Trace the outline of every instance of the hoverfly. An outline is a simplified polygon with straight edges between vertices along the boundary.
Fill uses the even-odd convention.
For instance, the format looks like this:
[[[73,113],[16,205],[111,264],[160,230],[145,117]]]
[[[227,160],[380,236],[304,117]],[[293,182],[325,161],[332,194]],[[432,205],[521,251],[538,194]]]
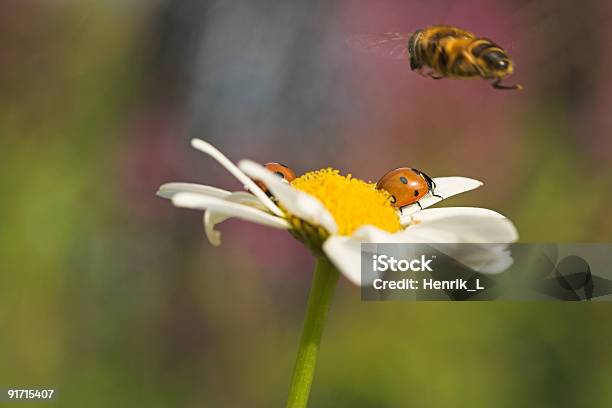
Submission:
[[[422,75],[433,79],[452,78],[463,78],[480,77],[487,80],[493,80],[492,86],[497,89],[522,89],[522,85],[505,85],[501,83],[502,79],[513,73],[514,66],[512,61],[504,49],[489,39],[478,37],[472,33],[453,26],[431,26],[424,29],[419,29],[412,33],[397,33],[393,32],[376,35],[360,34],[352,36],[350,40],[351,45],[362,50],[371,51],[390,57],[398,59],[409,58],[411,69]],[[423,71],[425,67],[429,68],[428,72]]]

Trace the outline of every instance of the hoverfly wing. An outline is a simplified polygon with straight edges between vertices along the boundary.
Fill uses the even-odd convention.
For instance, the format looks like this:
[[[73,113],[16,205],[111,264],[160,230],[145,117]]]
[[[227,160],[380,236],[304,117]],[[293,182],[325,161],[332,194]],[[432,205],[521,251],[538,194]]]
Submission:
[[[404,59],[408,58],[408,41],[412,33],[386,32],[388,33],[376,34],[354,34],[349,37],[347,41],[352,48],[362,51],[369,52],[385,57],[396,59]]]

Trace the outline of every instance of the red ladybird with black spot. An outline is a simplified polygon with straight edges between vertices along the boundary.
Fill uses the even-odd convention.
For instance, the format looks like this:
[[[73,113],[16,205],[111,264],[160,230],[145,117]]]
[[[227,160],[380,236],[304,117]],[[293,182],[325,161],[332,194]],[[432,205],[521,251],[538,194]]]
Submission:
[[[289,183],[297,177],[294,171],[288,167],[280,163],[275,162],[271,162],[264,165],[264,167],[268,170],[272,172],[284,181]],[[262,182],[258,180],[254,180],[257,185],[267,194],[270,195],[270,193],[268,189]]]
[[[376,188],[387,191],[391,196],[391,203],[395,208],[399,208],[416,203],[420,205],[419,201],[430,192],[437,197],[441,197],[434,193],[435,183],[431,178],[424,173],[416,169],[405,167],[395,169],[385,174],[376,184]]]

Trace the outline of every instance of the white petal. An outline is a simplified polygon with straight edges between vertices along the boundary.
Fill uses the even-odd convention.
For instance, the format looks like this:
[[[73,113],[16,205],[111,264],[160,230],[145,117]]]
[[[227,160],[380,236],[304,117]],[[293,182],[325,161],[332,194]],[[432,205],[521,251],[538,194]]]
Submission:
[[[372,282],[361,282],[361,243],[398,243],[429,244],[436,249],[454,258],[465,265],[477,271],[488,273],[498,273],[508,268],[514,262],[506,244],[515,241],[519,238],[515,227],[506,217],[492,210],[469,207],[429,209],[416,213],[411,217],[416,224],[396,233],[392,234],[372,226],[365,226],[357,230],[350,236],[330,236],[323,245],[324,252],[344,276],[356,285],[367,285]],[[447,245],[455,243],[468,243],[473,245]],[[405,250],[410,252],[415,248],[406,246]]]
[[[323,250],[327,256],[337,269],[341,273],[351,282],[359,286],[361,285],[361,241],[352,238],[348,236],[331,236],[323,243]]]
[[[474,179],[463,177],[440,177],[433,179],[435,186],[433,193],[431,192],[421,199],[419,202],[421,206],[415,203],[404,207],[401,210],[401,218],[402,222],[412,214],[419,211],[423,208],[427,208],[445,199],[458,194],[475,189],[483,185],[483,183]],[[442,197],[437,197],[432,194],[438,195]]]
[[[210,211],[209,222],[216,224],[228,218],[233,217],[276,228],[283,229],[288,229],[289,225],[283,218],[277,217],[266,212],[248,205],[240,204],[217,198],[204,196],[192,193],[181,193],[176,195],[172,198],[173,204],[179,207]],[[219,238],[219,233],[211,229],[207,234],[212,244],[217,245],[220,243]]]
[[[216,160],[242,183],[244,187],[254,194],[270,211],[278,216],[282,217],[283,213],[262,190],[258,187],[254,181],[242,172],[239,168],[217,149],[215,147],[204,141],[199,139],[192,139],[191,143],[194,148],[209,155]]]
[[[289,184],[285,182],[264,167],[254,162],[247,160],[241,160],[238,165],[248,175],[265,183],[276,199],[292,214],[314,225],[321,226],[325,228],[331,234],[337,233],[337,226],[333,217],[327,210],[319,200],[304,192],[294,188]]]
[[[228,191],[208,186],[189,183],[168,183],[161,186],[157,194],[162,197],[171,199],[176,195],[182,193],[193,193],[205,196],[223,199],[233,203],[237,203],[260,209],[267,212],[267,209],[260,200],[250,193],[244,192],[235,192],[231,193]],[[216,225],[232,217],[224,213],[209,209],[207,209],[203,215],[205,232],[210,242],[216,246],[220,245],[220,233],[214,229]]]
[[[395,238],[404,242],[423,243],[431,243],[433,247],[475,270],[488,273],[500,273],[514,263],[507,244],[518,240],[518,234],[512,222],[499,213],[487,209],[466,207],[425,209],[413,215],[413,221],[417,223],[403,231],[395,234]],[[463,243],[472,245],[443,245]]]
[[[203,218],[203,222],[205,233],[211,244],[217,246],[221,244],[221,233],[215,229],[216,225],[228,219],[234,217],[226,212],[220,212],[214,209],[208,208],[205,212]],[[249,193],[243,192],[235,192],[227,196],[226,200],[231,202],[258,208],[263,211],[267,211],[265,207],[256,197]]]
[[[465,244],[457,247],[449,245],[438,246],[442,252],[474,270],[479,272],[492,274],[501,273],[510,267],[514,261],[507,244],[489,244],[485,245],[481,244]]]
[[[502,215],[494,211],[488,209],[469,207],[448,207],[423,210],[413,215],[413,220],[416,224],[409,227],[402,233],[410,235],[412,239],[429,239],[421,242],[456,243],[462,242],[475,243],[504,243],[513,242],[518,239],[518,234],[512,222]]]
[[[232,217],[209,209],[204,212],[203,217],[203,224],[205,233],[210,243],[215,246],[219,246],[221,243],[221,233],[217,230],[215,228],[216,225]]]
[[[195,193],[218,198],[224,198],[232,194],[228,191],[214,187],[192,183],[172,182],[170,183],[166,183],[159,187],[157,195],[161,197],[171,199],[175,194],[186,192]]]
[[[267,209],[263,203],[256,197],[254,195],[247,192],[237,191],[239,192],[233,192],[224,198],[226,200],[232,202],[246,205],[257,208],[263,211],[267,211]]]
[[[362,282],[361,269],[361,242],[374,242],[378,243],[389,242],[396,242],[391,234],[372,226],[368,225],[360,228],[350,236],[331,236],[323,243],[323,250],[328,257],[338,270],[341,273],[350,281],[356,285],[367,285],[372,282]]]

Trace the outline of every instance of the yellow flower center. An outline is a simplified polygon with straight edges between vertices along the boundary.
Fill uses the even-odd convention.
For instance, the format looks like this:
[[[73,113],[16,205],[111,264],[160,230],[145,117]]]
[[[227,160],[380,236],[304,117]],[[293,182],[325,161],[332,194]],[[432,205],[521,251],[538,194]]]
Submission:
[[[349,235],[362,226],[370,224],[388,232],[396,232],[402,228],[397,212],[390,203],[390,195],[385,191],[377,190],[374,184],[353,178],[350,174],[346,176],[340,175],[338,170],[329,168],[316,171],[308,172],[292,181],[292,186],[315,197],[324,205],[334,218],[338,228],[338,235]]]

